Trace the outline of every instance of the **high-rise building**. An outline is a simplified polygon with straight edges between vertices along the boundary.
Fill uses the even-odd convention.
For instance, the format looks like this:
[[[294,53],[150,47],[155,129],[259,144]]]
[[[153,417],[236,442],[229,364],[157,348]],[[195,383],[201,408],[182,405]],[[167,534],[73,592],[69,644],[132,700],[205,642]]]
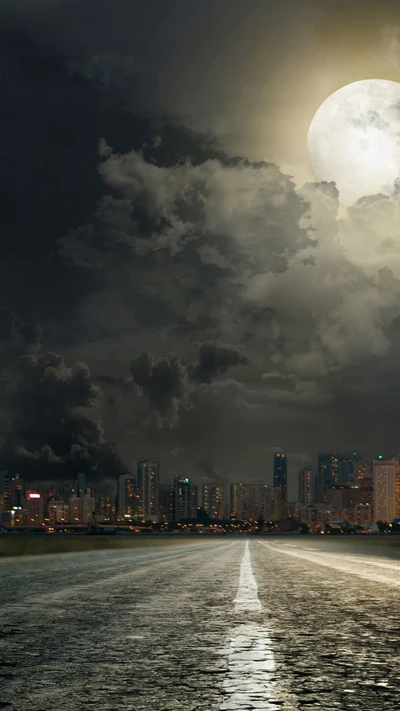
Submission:
[[[280,487],[282,491],[282,499],[285,503],[287,500],[287,458],[285,453],[281,452],[276,452],[274,459],[274,488]]]
[[[44,520],[43,499],[40,493],[33,491],[28,491],[26,495],[26,522],[28,526],[38,526],[42,525]]]
[[[175,490],[174,486],[170,486],[166,485],[165,486],[159,485],[159,504],[158,508],[159,516],[159,520],[164,521],[173,521],[175,518]]]
[[[22,509],[24,490],[24,481],[20,478],[19,474],[10,475],[7,471],[4,478],[4,506],[6,511],[10,511],[14,509]]]
[[[207,484],[203,484],[202,490],[203,498],[203,508],[210,518],[211,519],[223,519],[226,514],[226,502],[225,487],[217,484]]]
[[[373,501],[373,478],[370,464],[369,464],[361,460],[354,464],[354,472],[353,483],[358,485],[360,488],[360,504],[368,504],[372,511]]]
[[[197,517],[197,509],[198,503],[197,490],[197,486],[192,483],[187,477],[177,476],[174,483],[175,495],[175,520],[178,521],[185,519],[193,519]]]
[[[159,464],[151,460],[145,460],[138,463],[137,472],[137,490],[139,497],[141,515],[145,520],[158,521],[158,500],[159,478]]]
[[[381,454],[377,459],[373,461],[373,490],[374,488],[373,498],[374,520],[377,521],[391,522],[396,516],[396,479],[397,459],[388,460],[384,460]]]
[[[138,495],[136,489],[136,482],[135,477],[130,474],[123,474],[118,476],[117,491],[117,515],[120,520],[126,516],[134,516],[138,514]]]
[[[298,500],[300,504],[305,505],[313,503],[315,500],[316,469],[310,465],[300,469],[298,476]]]
[[[339,457],[341,456],[336,453],[323,453],[318,455],[318,467],[316,479],[315,496],[316,502],[325,504],[327,505],[331,503],[333,486],[339,483],[338,481]]]
[[[250,521],[256,521],[261,515],[265,520],[269,520],[272,509],[271,499],[275,490],[270,487],[261,485],[245,484],[240,482],[231,485],[231,516],[239,520]],[[278,487],[280,492],[282,497],[282,488]]]

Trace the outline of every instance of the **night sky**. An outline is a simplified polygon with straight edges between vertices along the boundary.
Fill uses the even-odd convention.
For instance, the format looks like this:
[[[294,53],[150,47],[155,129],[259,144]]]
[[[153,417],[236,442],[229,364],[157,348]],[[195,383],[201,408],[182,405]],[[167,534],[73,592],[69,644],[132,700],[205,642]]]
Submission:
[[[324,451],[359,451],[366,459],[381,451],[388,457],[399,451],[398,419],[400,380],[400,195],[365,197],[343,214],[334,184],[314,184],[307,162],[306,140],[309,123],[322,101],[346,83],[369,78],[400,80],[400,10],[397,2],[298,0],[101,0],[1,0],[0,5],[0,78],[2,87],[0,189],[2,242],[0,335],[2,468],[9,466],[34,481],[63,481],[84,468],[95,482],[106,482],[145,457],[159,460],[163,482],[181,473],[198,481],[216,480],[272,483],[272,457],[278,448],[288,453],[290,498],[295,496],[296,471]]]

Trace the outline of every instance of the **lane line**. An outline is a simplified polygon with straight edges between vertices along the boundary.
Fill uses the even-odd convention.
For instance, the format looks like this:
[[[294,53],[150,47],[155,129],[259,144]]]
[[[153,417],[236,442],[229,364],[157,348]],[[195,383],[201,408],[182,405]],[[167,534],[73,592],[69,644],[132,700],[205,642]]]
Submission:
[[[218,707],[219,711],[243,711],[243,709],[257,709],[265,711],[280,711],[282,707],[276,699],[275,663],[273,650],[273,646],[268,628],[258,623],[257,618],[262,609],[261,601],[258,596],[258,587],[252,570],[249,544],[247,541],[245,551],[241,564],[237,593],[234,603],[234,610],[240,619],[244,613],[252,613],[252,620],[247,623],[242,623],[233,629],[228,642],[227,673],[222,686],[223,700],[222,704]]]
[[[251,560],[249,546],[249,542],[247,541],[244,555],[241,562],[239,582],[235,601],[235,612],[252,611],[257,611],[261,610],[261,603],[258,596],[258,587],[252,571]]]
[[[347,574],[355,575],[371,582],[376,582],[393,587],[400,587],[399,569],[397,565],[393,566],[379,563],[371,559],[366,556],[359,559],[344,554],[340,555],[325,551],[325,558],[319,550],[312,553],[300,548],[297,549],[260,541],[260,544],[277,552],[310,562],[319,565],[340,571]],[[377,573],[377,568],[381,569],[382,573]],[[385,568],[387,570],[386,574],[382,574]]]

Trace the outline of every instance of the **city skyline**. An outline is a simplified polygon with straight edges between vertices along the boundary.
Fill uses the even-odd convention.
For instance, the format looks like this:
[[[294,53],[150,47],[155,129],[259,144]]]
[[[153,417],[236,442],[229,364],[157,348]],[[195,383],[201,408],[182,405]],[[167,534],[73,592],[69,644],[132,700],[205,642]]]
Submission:
[[[0,519],[11,526],[40,524],[53,522],[83,525],[109,521],[155,523],[198,519],[205,515],[207,520],[233,520],[246,521],[295,519],[307,524],[319,525],[326,524],[335,519],[345,519],[356,524],[393,521],[400,517],[400,455],[385,460],[381,453],[371,462],[365,462],[358,453],[321,453],[318,458],[318,468],[309,465],[299,470],[297,496],[288,500],[286,484],[287,458],[283,451],[274,455],[272,484],[265,481],[256,483],[221,483],[210,481],[201,485],[184,475],[179,475],[169,482],[160,483],[160,463],[150,459],[139,461],[135,472],[120,474],[115,478],[113,495],[109,496],[100,495],[90,486],[85,473],[78,473],[76,479],[61,486],[29,488],[18,474],[0,470]]]

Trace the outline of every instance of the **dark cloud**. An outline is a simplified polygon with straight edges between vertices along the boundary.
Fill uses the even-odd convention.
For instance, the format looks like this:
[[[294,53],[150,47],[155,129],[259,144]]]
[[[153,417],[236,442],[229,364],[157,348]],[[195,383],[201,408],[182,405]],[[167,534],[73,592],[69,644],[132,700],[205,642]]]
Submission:
[[[186,371],[176,356],[169,356],[153,360],[149,353],[143,353],[130,362],[130,371],[135,384],[148,401],[150,412],[155,414],[159,423],[166,422],[173,426],[178,420],[181,409],[187,409],[189,405],[187,376]]]
[[[195,469],[201,477],[205,483],[209,483],[218,484],[227,488],[229,485],[229,477],[226,472],[222,473],[215,465],[212,461],[204,457],[195,462]]]
[[[107,447],[100,416],[101,390],[93,381],[89,367],[83,363],[76,363],[71,367],[67,367],[61,355],[43,351],[40,340],[41,332],[40,325],[26,323],[4,310],[0,339],[2,395],[7,414],[4,423],[0,456],[2,466],[31,478],[56,479],[74,475],[79,470],[83,470],[95,477],[101,467]]]
[[[193,406],[191,396],[193,389],[192,383],[203,384],[209,384],[217,377],[224,374],[232,367],[245,364],[247,360],[243,353],[234,348],[209,342],[199,345],[197,361],[193,364],[183,365],[177,356],[171,355],[156,359],[152,358],[150,354],[145,352],[132,360],[130,364],[130,370],[133,381],[137,387],[140,394],[144,395],[148,403],[150,412],[156,416],[159,425],[166,424],[174,427],[178,422],[182,412],[190,410]]]
[[[218,376],[223,375],[231,368],[238,365],[242,365],[247,363],[247,357],[242,353],[234,348],[209,342],[205,342],[200,345],[196,364],[188,366],[189,376],[191,380],[201,383],[211,383],[214,378]]]

